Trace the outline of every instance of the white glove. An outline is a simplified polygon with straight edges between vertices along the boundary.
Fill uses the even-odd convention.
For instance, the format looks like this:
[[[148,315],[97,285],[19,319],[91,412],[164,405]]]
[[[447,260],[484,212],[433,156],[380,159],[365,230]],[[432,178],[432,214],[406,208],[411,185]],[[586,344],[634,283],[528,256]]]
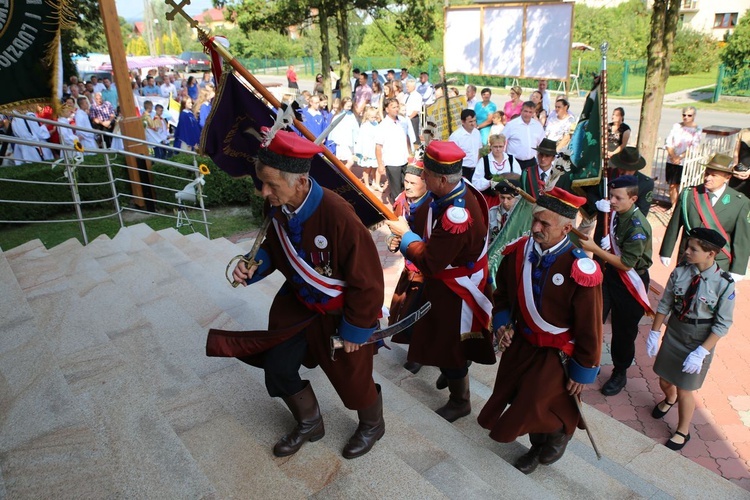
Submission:
[[[670,267],[671,261],[671,257],[668,257],[660,256],[660,260],[663,266],[664,265],[666,267]]]
[[[701,346],[698,346],[694,351],[690,353],[683,364],[683,372],[691,374],[695,374],[700,372],[702,368],[702,364],[704,359],[710,352]]]
[[[609,200],[605,199],[601,199],[597,201],[596,200],[595,205],[598,211],[606,213],[610,213],[611,211],[611,205]]]
[[[649,357],[653,357],[657,354],[659,346],[659,340],[661,335],[661,331],[657,330],[651,330],[648,337],[647,342],[647,354]]]
[[[743,280],[745,276],[743,275],[738,274],[734,273],[730,273],[731,276],[735,282],[739,282]]]
[[[600,246],[603,250],[607,251],[611,249],[611,241],[610,236],[603,236],[600,242]]]

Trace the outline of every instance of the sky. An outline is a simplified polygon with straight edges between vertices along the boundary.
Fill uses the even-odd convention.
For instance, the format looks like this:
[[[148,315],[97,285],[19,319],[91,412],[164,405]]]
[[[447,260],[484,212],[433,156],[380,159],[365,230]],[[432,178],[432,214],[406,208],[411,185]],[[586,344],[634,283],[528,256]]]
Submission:
[[[144,4],[144,0],[115,0],[117,11],[119,16],[124,18],[129,21],[139,21],[143,19]],[[185,6],[185,11],[192,16],[200,13],[212,7],[212,0],[190,0],[190,5]],[[180,0],[176,0],[176,4],[180,4]],[[151,0],[154,1],[164,1],[162,0]]]

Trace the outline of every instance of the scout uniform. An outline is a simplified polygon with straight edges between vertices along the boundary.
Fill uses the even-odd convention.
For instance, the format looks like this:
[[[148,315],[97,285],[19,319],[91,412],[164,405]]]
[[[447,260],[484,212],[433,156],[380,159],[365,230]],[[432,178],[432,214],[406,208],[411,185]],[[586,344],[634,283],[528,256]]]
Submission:
[[[711,267],[702,272],[694,265],[684,262],[674,269],[670,276],[669,280],[657,309],[658,313],[670,315],[666,332],[654,364],[654,370],[657,375],[683,390],[695,390],[701,388],[714,354],[713,348],[703,360],[703,368],[697,373],[691,374],[683,372],[683,364],[688,356],[712,333],[720,337],[726,336],[732,323],[735,300],[735,284],[729,273],[722,271],[716,263]],[[721,247],[725,241],[717,232],[703,228],[695,228],[689,235],[703,240]]]
[[[652,263],[651,255],[652,251],[651,228],[649,223],[635,203],[626,213],[613,213],[610,222],[610,230],[611,252],[620,257],[622,263],[632,269],[626,272],[609,265],[605,267],[603,288],[603,319],[611,312],[612,335],[611,348],[614,369],[610,379],[602,388],[603,395],[615,395],[626,385],[626,371],[633,361],[635,352],[635,342],[638,332],[638,323],[646,311],[652,313],[648,297],[649,277],[648,270]],[[638,185],[635,176],[622,176],[609,183],[609,188],[614,189]]]
[[[264,369],[266,386],[270,396],[282,398],[299,424],[293,432],[283,437],[273,449],[276,456],[293,455],[306,441],[316,441],[324,436],[324,428],[316,397],[309,382],[300,379],[299,370],[302,364],[310,368],[320,365],[346,407],[358,412],[360,425],[342,452],[345,458],[354,458],[368,452],[384,432],[381,394],[372,377],[374,345],[364,345],[352,352],[336,351],[335,361],[331,359],[330,336],[336,335],[356,344],[363,344],[374,331],[382,306],[384,283],[377,250],[370,233],[344,199],[309,178],[310,187],[306,199],[292,211],[288,206],[272,207],[266,202],[265,212],[272,217],[272,225],[255,259],[262,262],[247,284],[251,284],[279,270],[287,280],[274,298],[269,315],[269,332],[258,332],[258,347],[246,353],[235,353],[241,360]],[[277,131],[268,145],[259,149],[257,162],[282,172],[309,173],[311,156],[323,151],[319,146],[291,132]],[[209,341],[224,343],[227,351],[232,351],[232,335],[212,337],[210,332]]]
[[[712,201],[704,185],[687,188],[681,192],[667,229],[659,253],[661,257],[671,257],[678,236],[682,235],[678,255],[680,261],[687,243],[687,233],[691,228],[706,227],[716,230],[727,240],[727,244],[716,257],[716,262],[723,270],[740,275],[745,275],[750,255],[750,203],[744,195],[727,186],[718,200]],[[723,155],[715,155],[705,166],[710,169],[722,172],[732,172],[730,157]]]
[[[496,361],[489,329],[491,307],[487,262],[488,228],[488,211],[483,196],[468,182],[460,179],[450,193],[435,199],[429,205],[425,224],[421,232],[407,231],[402,237],[400,249],[406,259],[410,260],[424,275],[424,287],[419,306],[430,300],[432,307],[428,314],[414,325],[408,356],[409,361],[439,367],[447,379],[450,392],[450,401],[436,412],[447,420],[452,421],[471,413],[467,360],[491,365]],[[425,150],[424,168],[434,174],[451,175],[460,173],[464,152],[452,142],[432,141]]]
[[[539,463],[552,463],[561,457],[569,439],[580,422],[580,415],[575,402],[566,388],[568,378],[583,384],[592,383],[598,374],[602,344],[601,293],[602,274],[599,266],[580,249],[576,248],[567,235],[558,243],[545,251],[529,237],[523,237],[508,245],[495,279],[497,288],[494,294],[493,330],[511,323],[515,332],[510,345],[501,357],[493,392],[478,417],[479,424],[490,431],[490,438],[500,442],[510,442],[524,434],[530,434],[532,449],[515,463],[523,473],[531,473]],[[554,187],[537,200],[537,205],[572,219],[586,199]],[[567,369],[561,361],[562,353],[567,360]]]

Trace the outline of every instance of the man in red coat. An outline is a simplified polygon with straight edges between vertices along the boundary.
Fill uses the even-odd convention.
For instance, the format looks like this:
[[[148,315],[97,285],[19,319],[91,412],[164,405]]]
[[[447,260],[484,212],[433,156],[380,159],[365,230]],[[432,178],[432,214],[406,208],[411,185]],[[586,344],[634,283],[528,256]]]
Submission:
[[[494,294],[493,329],[500,338],[501,351],[506,349],[501,358],[493,393],[478,417],[479,424],[490,431],[490,438],[500,442],[511,442],[521,435],[529,433],[532,448],[515,462],[516,468],[529,475],[540,464],[550,464],[562,457],[568,442],[581,418],[575,402],[585,384],[593,382],[599,370],[602,341],[602,274],[598,265],[570,242],[568,235],[573,226],[577,210],[587,200],[558,188],[554,188],[538,198],[533,213],[531,237],[523,237],[507,246],[495,280],[497,287]]]
[[[309,382],[301,379],[298,371],[303,363],[308,367],[321,366],[346,407],[358,412],[360,424],[343,451],[344,458],[354,458],[367,453],[384,434],[381,393],[372,378],[374,345],[362,345],[373,333],[382,307],[384,284],[378,253],[370,233],[357,217],[350,204],[309,177],[310,159],[323,149],[308,140],[286,131],[277,131],[267,147],[260,147],[255,172],[263,184],[261,193],[266,200],[265,214],[272,216],[272,226],[256,257],[260,265],[248,267],[240,261],[233,273],[234,280],[250,285],[279,269],[287,280],[274,299],[269,316],[269,330],[273,331],[272,342],[239,359],[264,369],[266,387],[270,396],[283,398],[299,425],[274,445],[274,454],[280,457],[295,454],[306,441],[316,441],[324,436],[323,422],[315,395]],[[344,348],[331,360],[329,339],[334,334],[344,339]]]
[[[409,361],[438,367],[447,380],[450,393],[449,401],[435,412],[450,422],[469,414],[471,410],[467,361],[491,364],[496,360],[492,346],[489,324],[491,309],[487,254],[488,232],[488,211],[483,196],[461,177],[464,152],[453,142],[432,141],[425,150],[423,175],[427,186],[434,199],[429,206],[424,227],[416,232],[411,230],[405,218],[387,222],[403,255],[421,271],[424,277],[424,286],[419,306],[430,300],[432,306],[431,311],[414,326],[408,354]]]

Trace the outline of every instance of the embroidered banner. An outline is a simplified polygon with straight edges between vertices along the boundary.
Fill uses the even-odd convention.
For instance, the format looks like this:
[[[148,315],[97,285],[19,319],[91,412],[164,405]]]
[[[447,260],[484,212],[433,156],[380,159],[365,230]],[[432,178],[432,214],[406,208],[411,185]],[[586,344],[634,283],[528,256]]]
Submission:
[[[261,139],[260,128],[264,126],[271,128],[275,120],[275,111],[272,109],[232,72],[224,72],[212,109],[203,131],[200,145],[202,152],[212,158],[216,164],[230,175],[236,177],[248,175],[252,177],[257,188],[261,185],[255,173],[254,162]],[[337,193],[350,203],[361,220],[368,227],[383,221],[385,217],[365,197],[358,186],[354,186],[332,165],[321,154],[313,157],[310,175],[321,185]]]
[[[0,112],[20,111],[35,111],[38,104],[47,105],[54,101],[59,63],[59,44],[61,1],[56,4],[42,0],[0,0],[0,79],[3,83],[3,90],[0,94]]]

